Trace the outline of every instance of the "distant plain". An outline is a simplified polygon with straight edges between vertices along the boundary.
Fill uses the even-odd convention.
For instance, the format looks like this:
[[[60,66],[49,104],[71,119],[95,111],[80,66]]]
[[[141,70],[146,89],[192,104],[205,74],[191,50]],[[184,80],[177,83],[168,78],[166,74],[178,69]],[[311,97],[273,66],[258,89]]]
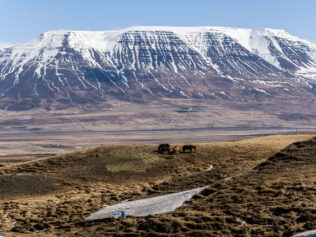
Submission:
[[[15,162],[34,159],[104,144],[146,144],[169,143],[201,143],[219,141],[229,141],[252,136],[269,135],[287,133],[298,133],[316,131],[316,118],[310,115],[311,111],[301,111],[300,115],[282,112],[282,108],[269,110],[268,106],[250,106],[246,109],[240,107],[230,108],[225,105],[190,99],[178,100],[168,99],[147,104],[140,104],[118,101],[92,107],[75,107],[65,110],[48,110],[40,109],[21,111],[1,111],[0,118],[0,162]]]

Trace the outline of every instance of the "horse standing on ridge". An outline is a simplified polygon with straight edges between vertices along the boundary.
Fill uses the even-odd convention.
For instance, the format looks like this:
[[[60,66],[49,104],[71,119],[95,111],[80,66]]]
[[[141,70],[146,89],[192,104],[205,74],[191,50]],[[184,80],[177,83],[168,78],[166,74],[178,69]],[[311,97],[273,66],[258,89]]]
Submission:
[[[173,153],[177,155],[178,155],[180,149],[178,145],[176,145],[173,149]]]
[[[158,153],[164,153],[162,152],[167,151],[167,153],[170,153],[170,145],[168,144],[160,144],[158,148]]]
[[[197,150],[196,147],[197,146],[191,145],[184,145],[182,148],[184,154],[186,151],[187,150],[191,151],[190,152],[191,154],[193,150],[196,151]]]

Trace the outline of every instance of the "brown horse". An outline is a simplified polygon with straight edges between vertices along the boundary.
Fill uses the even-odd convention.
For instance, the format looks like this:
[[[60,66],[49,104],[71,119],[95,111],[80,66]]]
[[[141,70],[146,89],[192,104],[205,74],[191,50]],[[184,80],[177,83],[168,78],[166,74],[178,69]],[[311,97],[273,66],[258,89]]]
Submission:
[[[192,145],[184,145],[182,148],[184,154],[186,151],[187,150],[191,151],[190,152],[191,154],[193,150],[196,151],[196,146]]]
[[[170,145],[168,144],[160,144],[158,148],[158,153],[162,153],[166,151],[167,151],[168,154],[170,151]]]
[[[179,146],[176,145],[173,149],[173,153],[177,155],[178,155],[180,147],[179,149]]]

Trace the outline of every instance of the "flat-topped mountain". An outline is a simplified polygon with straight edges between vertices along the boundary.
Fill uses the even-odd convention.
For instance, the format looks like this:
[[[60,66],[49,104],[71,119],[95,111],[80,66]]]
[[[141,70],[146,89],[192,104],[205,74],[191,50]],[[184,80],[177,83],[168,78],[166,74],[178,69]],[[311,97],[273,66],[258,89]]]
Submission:
[[[64,30],[47,32],[27,43],[0,49],[0,108],[17,110],[38,107],[44,104],[60,104],[64,106],[100,103],[113,98],[126,101],[145,102],[162,98],[188,98],[239,102],[271,100],[275,98],[289,99],[315,98],[316,83],[316,44],[297,38],[282,30],[265,29],[258,30],[218,27],[133,27],[127,29],[112,31],[72,31]]]

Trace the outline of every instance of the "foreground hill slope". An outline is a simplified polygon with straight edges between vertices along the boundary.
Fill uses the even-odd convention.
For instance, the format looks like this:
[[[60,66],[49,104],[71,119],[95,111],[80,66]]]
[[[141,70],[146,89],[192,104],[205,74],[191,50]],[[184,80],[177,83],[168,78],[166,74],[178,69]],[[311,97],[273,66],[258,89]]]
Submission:
[[[179,156],[155,153],[156,146],[148,145],[112,146],[103,146],[96,148],[40,160],[0,167],[1,188],[0,199],[0,230],[16,236],[22,233],[36,235],[47,234],[77,236],[103,235],[107,236],[136,234],[144,236],[154,234],[158,236],[172,235],[259,236],[288,236],[301,231],[316,228],[315,218],[316,144],[315,134],[309,135],[288,135],[253,138],[232,142],[204,144],[197,144],[198,149],[196,153],[180,153]],[[132,200],[161,195],[184,190],[209,185],[207,189],[195,196],[186,204],[173,212],[140,218],[129,217],[120,219],[108,219],[98,222],[84,223],[83,219],[106,204],[115,204],[127,199]],[[212,164],[214,169],[206,171]],[[37,183],[31,186],[35,179]]]
[[[142,236],[153,232],[159,236],[167,233],[170,235],[205,236],[289,236],[307,230],[316,229],[316,188],[316,138],[307,141],[294,143],[258,165],[253,170],[243,173],[241,169],[239,174],[229,172],[232,176],[218,180],[213,178],[228,171],[226,166],[221,171],[215,170],[207,174],[200,174],[176,179],[167,184],[158,185],[157,190],[162,190],[179,184],[186,186],[195,182],[201,186],[209,182],[210,186],[197,195],[186,205],[171,213],[143,218],[122,219],[107,221],[91,225],[86,233],[93,229],[97,234],[114,227],[123,234],[128,234],[131,226]]]
[[[252,101],[273,98],[291,98],[295,95],[310,97],[315,94],[316,46],[312,43],[293,36],[282,30],[267,29],[259,30],[218,27],[134,27],[115,31],[52,31],[44,33],[35,39],[27,43],[0,50],[0,92],[2,109],[18,110],[44,106],[49,108],[53,103],[57,108],[71,105],[100,103],[114,98],[127,101],[142,102],[164,98],[194,98],[210,100]]]

